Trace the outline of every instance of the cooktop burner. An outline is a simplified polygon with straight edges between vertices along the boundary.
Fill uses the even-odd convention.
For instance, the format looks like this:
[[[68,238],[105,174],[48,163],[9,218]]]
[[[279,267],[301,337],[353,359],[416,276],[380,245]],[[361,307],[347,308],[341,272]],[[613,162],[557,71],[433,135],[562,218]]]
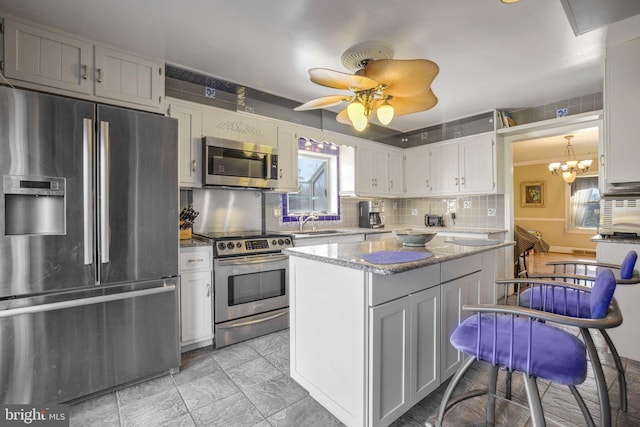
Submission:
[[[252,255],[281,252],[283,248],[293,247],[293,240],[291,235],[275,233],[264,234],[258,231],[248,231],[230,232],[203,232],[196,235],[211,239],[214,247],[214,257],[220,258],[230,256]]]

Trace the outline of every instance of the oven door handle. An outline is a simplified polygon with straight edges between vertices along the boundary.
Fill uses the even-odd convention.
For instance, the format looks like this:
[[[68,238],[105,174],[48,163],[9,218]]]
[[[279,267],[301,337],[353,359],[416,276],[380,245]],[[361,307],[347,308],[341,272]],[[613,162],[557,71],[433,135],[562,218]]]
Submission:
[[[260,256],[250,257],[242,257],[242,259],[228,259],[224,260],[218,259],[215,260],[215,265],[223,266],[240,265],[260,264],[283,261],[288,259],[288,255],[279,255]]]
[[[257,319],[246,321],[225,325],[216,325],[220,329],[230,329],[239,327],[246,326],[258,323],[262,323],[262,322],[275,319],[279,317],[287,315],[289,312],[289,310],[286,310],[267,317],[264,317]]]

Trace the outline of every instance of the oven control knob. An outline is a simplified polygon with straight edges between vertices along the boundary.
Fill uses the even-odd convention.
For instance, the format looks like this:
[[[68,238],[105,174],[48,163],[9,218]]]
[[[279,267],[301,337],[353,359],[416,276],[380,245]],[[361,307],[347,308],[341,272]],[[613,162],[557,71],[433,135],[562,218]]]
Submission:
[[[278,245],[283,245],[284,243],[283,239],[279,239],[278,241]]]
[[[271,241],[272,245],[273,246],[274,246],[278,243],[277,242],[275,239]]]
[[[285,239],[285,244],[288,245],[292,244],[291,243],[290,239],[288,238]]]
[[[218,245],[218,249],[220,250],[224,250],[226,247],[225,243],[219,243]]]
[[[241,242],[237,242],[236,244],[236,248],[240,249],[242,246]]]

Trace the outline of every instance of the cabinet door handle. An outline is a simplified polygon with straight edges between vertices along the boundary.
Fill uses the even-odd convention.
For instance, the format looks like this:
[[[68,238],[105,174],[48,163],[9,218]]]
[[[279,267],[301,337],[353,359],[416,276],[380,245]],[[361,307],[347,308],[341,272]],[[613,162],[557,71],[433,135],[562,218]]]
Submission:
[[[283,177],[283,170],[284,169],[280,168],[279,179],[282,179]]]
[[[209,297],[210,297],[211,285],[209,282],[207,285],[207,292],[206,296]]]
[[[196,161],[195,159],[191,161],[192,165],[192,171],[195,172],[196,170]]]
[[[87,80],[88,76],[87,65],[81,65],[81,78],[85,80]]]
[[[600,166],[605,166],[605,160],[604,155],[603,153],[600,157]]]
[[[100,83],[102,82],[102,72],[101,68],[99,68],[96,70],[97,74],[97,82]]]
[[[456,186],[458,185],[458,177],[455,177],[454,181]]]
[[[462,177],[461,180],[461,185],[465,186],[463,185],[465,185],[465,177]]]

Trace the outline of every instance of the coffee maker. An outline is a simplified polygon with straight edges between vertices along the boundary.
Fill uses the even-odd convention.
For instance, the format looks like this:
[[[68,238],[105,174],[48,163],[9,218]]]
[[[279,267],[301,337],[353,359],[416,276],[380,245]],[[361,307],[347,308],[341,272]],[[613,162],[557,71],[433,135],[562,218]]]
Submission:
[[[384,226],[382,214],[384,214],[384,201],[377,201],[374,200],[370,201],[362,201],[358,203],[359,211],[359,227],[364,228],[383,228]]]

